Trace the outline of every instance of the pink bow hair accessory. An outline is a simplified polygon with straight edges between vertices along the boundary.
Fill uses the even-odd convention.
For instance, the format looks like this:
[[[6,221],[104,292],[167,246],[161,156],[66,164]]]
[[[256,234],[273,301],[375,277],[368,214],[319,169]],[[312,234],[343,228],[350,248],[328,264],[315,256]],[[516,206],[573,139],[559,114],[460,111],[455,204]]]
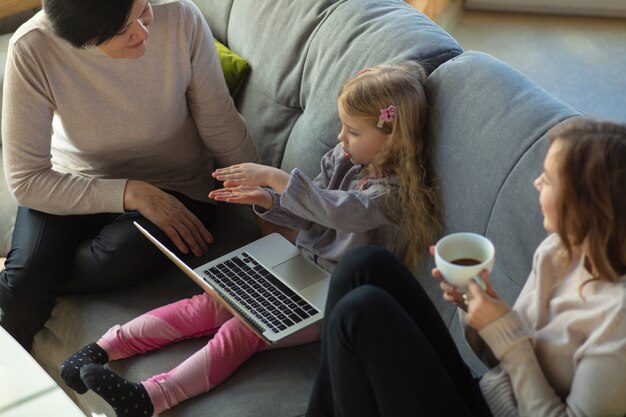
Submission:
[[[396,114],[396,107],[393,105],[391,105],[386,108],[381,109],[380,111],[379,120],[377,124],[377,128],[381,128],[385,122],[392,122]]]

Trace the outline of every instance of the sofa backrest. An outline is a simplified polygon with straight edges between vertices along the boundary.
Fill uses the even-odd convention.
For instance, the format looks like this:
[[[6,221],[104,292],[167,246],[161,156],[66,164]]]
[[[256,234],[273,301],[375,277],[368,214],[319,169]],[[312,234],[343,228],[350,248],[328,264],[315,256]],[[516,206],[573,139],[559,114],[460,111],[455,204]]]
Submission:
[[[440,184],[444,212],[445,234],[460,231],[470,231],[485,235],[492,240],[496,248],[496,259],[491,279],[498,293],[512,305],[529,275],[535,249],[546,236],[542,223],[542,216],[533,182],[541,171],[547,147],[546,132],[557,124],[580,113],[554,98],[512,67],[489,55],[473,51],[469,51],[443,64],[428,77],[426,87],[430,113],[427,122],[427,135],[433,146],[433,161],[435,173]],[[453,317],[456,310],[443,301],[435,280],[429,277],[429,265],[419,273],[420,280],[429,286],[429,291],[438,304],[473,369],[478,373],[484,369],[461,341],[458,323]]]
[[[251,72],[237,99],[237,107],[245,118],[252,135],[260,150],[262,162],[288,170],[298,167],[312,177],[319,172],[319,162],[323,154],[336,144],[340,127],[336,99],[340,86],[362,68],[380,63],[413,60],[421,61],[429,72],[445,61],[461,53],[463,49],[446,32],[402,0],[246,0],[194,0],[203,12],[215,37],[250,62]]]

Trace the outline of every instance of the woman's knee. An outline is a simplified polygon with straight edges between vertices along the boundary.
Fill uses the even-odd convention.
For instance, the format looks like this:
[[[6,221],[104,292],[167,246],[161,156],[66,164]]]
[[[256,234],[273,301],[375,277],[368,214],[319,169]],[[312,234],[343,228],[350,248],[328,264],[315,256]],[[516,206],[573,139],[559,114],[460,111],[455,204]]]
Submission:
[[[395,300],[387,293],[383,290],[377,287],[369,285],[364,285],[354,289],[347,294],[337,303],[330,316],[326,318],[326,332],[332,337],[347,337],[352,338],[356,337],[358,333],[373,334],[379,334],[381,330],[390,318],[390,311],[397,309]]]
[[[338,288],[352,287],[369,283],[373,283],[381,279],[384,280],[396,271],[401,264],[397,258],[390,252],[381,246],[364,246],[353,250],[346,255],[339,263],[333,273],[332,285]]]
[[[140,234],[129,219],[111,223],[102,228],[97,236],[84,242],[77,247],[72,270],[71,287],[78,292],[82,289],[103,290],[121,287],[138,283],[151,276],[167,264],[167,259],[160,253],[158,249]],[[80,281],[89,281],[84,284]]]
[[[56,216],[20,207],[13,234],[11,248],[8,254],[2,279],[2,285],[6,290],[18,293],[23,290],[33,294],[40,292],[45,293],[59,288],[67,277],[68,269],[67,265],[73,257],[74,247],[71,230],[71,221],[63,216]]]
[[[365,271],[369,271],[381,265],[391,262],[395,259],[391,253],[383,247],[371,245],[359,247],[349,252],[338,264],[333,274],[340,277],[357,275]]]
[[[368,245],[359,247],[349,252],[340,263],[340,264],[344,263],[354,268],[362,268],[369,269],[374,265],[388,262],[395,257],[384,247],[375,245]]]

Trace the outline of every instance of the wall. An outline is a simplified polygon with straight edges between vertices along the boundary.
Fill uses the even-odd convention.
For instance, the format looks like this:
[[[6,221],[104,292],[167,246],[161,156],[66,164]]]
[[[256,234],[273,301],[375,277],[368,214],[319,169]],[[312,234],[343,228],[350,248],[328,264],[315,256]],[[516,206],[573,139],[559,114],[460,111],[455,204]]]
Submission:
[[[41,6],[41,0],[0,0],[0,18],[7,16],[13,15],[20,12],[30,9],[36,8]]]
[[[33,10],[41,6],[40,0],[0,0],[0,34],[11,32],[15,31],[25,20],[33,14]]]
[[[450,0],[405,0],[406,2],[414,7],[423,13],[431,19],[437,18],[443,11],[448,4]]]

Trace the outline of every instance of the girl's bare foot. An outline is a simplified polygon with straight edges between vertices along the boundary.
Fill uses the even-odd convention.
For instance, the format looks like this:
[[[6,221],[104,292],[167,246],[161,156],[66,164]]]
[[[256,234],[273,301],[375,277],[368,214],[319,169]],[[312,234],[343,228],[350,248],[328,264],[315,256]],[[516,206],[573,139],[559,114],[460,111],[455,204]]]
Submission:
[[[6,259],[6,258],[0,257],[0,270],[1,272],[4,268],[4,266]]]

